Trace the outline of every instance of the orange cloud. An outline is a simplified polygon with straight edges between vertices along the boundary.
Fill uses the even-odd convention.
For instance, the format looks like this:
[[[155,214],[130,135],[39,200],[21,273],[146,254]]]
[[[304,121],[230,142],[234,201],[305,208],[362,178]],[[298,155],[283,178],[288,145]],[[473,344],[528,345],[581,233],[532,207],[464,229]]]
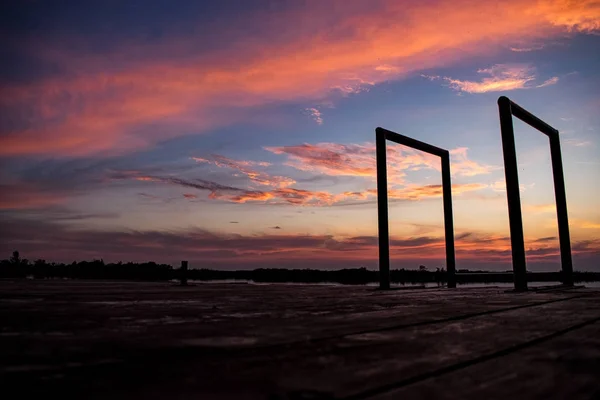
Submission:
[[[159,179],[157,178],[152,177],[148,176],[138,176],[133,179],[140,181],[159,181]]]
[[[575,227],[585,229],[599,229],[600,231],[600,223],[592,221],[579,219],[573,219],[569,222]]]
[[[265,202],[273,200],[272,202],[283,204],[320,206],[333,204],[336,200],[336,196],[326,192],[314,191],[284,187],[278,188],[271,191],[266,191],[246,189],[224,185],[214,182],[201,179],[188,180],[174,177],[165,177],[136,175],[136,171],[127,171],[127,173],[120,173],[115,175],[115,179],[131,179],[144,182],[151,182],[181,186],[187,188],[195,189],[209,192],[208,199],[221,200],[237,203],[258,202]],[[192,194],[184,194],[184,197],[191,198]]]
[[[175,185],[209,192],[208,198],[214,200],[220,200],[238,203],[258,202],[272,204],[286,204],[300,206],[329,206],[339,204],[351,204],[356,201],[375,200],[377,195],[377,189],[369,189],[362,191],[348,191],[336,194],[323,191],[317,191],[286,187],[281,187],[268,191],[238,188],[200,179],[188,180],[173,177],[137,176],[128,173],[119,175],[116,179],[131,179],[144,182],[154,182]],[[401,189],[389,188],[388,195],[391,199],[412,201],[442,196],[442,185],[421,186],[417,185],[409,185]],[[452,190],[454,197],[466,192],[479,190],[488,187],[485,185],[473,183],[469,184],[452,184]]]
[[[426,198],[430,198],[441,197],[443,194],[443,189],[442,185],[429,185],[423,186],[411,185],[402,189],[394,189],[388,190],[388,197],[395,199],[418,200]],[[452,184],[452,194],[456,196],[466,192],[480,190],[486,188],[487,185],[473,183],[469,184]],[[373,191],[376,195],[376,191],[374,188]]]
[[[544,15],[547,20],[555,26],[564,28],[568,31],[573,32],[580,32],[593,33],[600,30],[600,4],[595,0],[555,0],[551,1],[539,1],[535,6],[535,11],[540,15]]]
[[[539,213],[556,213],[556,208],[555,204],[525,204],[524,207],[528,212]]]
[[[251,201],[259,201],[263,202],[269,200],[277,200],[275,201],[295,205],[307,205],[318,206],[331,205],[335,200],[335,196],[327,192],[306,190],[290,188],[282,188],[267,192],[258,192],[247,191],[241,194],[232,196],[223,195],[216,198],[218,198],[227,200],[238,203],[243,203]]]
[[[450,150],[451,160],[451,169],[452,175],[469,176],[474,176],[484,174],[488,174],[495,170],[500,169],[497,167],[478,163],[472,160],[468,159],[467,153],[469,148],[462,147]]]
[[[525,65],[512,65],[498,64],[489,68],[476,71],[481,74],[490,75],[479,81],[464,81],[447,77],[441,78],[449,83],[449,87],[459,92],[474,93],[481,93],[513,90],[518,89],[526,89],[536,87],[540,88],[558,83],[559,77],[552,77],[539,85],[533,86],[528,84],[536,79],[535,68]],[[434,80],[440,77],[427,77]]]
[[[173,254],[184,255],[186,259],[201,260],[204,267],[207,262],[221,262],[223,266],[237,265],[246,267],[272,265],[306,268],[306,261],[315,261],[312,266],[329,268],[355,266],[366,266],[377,269],[377,236],[350,236],[314,235],[287,233],[282,235],[268,234],[226,234],[198,229],[155,231],[140,231],[68,229],[65,225],[42,220],[8,218],[3,221],[5,229],[0,230],[0,250],[7,254],[17,248],[27,257],[57,260],[88,259],[105,255],[112,261],[125,260],[153,259],[158,262],[173,262],[165,252],[165,248],[171,249]],[[459,268],[467,264],[480,266],[482,258],[491,265],[501,262],[508,270],[511,261],[510,238],[477,232],[456,232],[456,255]],[[435,266],[444,264],[444,238],[439,236],[391,236],[390,247],[393,262],[405,263],[401,266],[416,268],[420,263],[435,262]],[[527,242],[527,261],[539,262],[557,259],[556,238],[530,238]],[[588,265],[596,265],[600,250],[600,240],[573,241],[572,249],[575,256],[585,255],[590,261]]]
[[[300,100],[321,101],[335,92],[346,94],[358,92],[369,86],[427,69],[447,66],[458,61],[463,55],[488,54],[502,49],[513,41],[526,42],[578,32],[593,33],[600,30],[600,8],[596,0],[520,0],[501,2],[473,2],[469,0],[445,0],[407,3],[393,0],[383,0],[371,8],[352,7],[346,2],[307,2],[284,14],[257,15],[254,20],[274,33],[280,31],[284,20],[288,40],[252,43],[199,55],[194,50],[194,38],[165,37],[162,42],[152,45],[123,41],[122,47],[109,54],[86,54],[72,50],[68,39],[54,42],[39,40],[30,52],[45,58],[67,74],[25,84],[4,85],[1,90],[0,106],[16,116],[23,115],[14,129],[4,130],[0,138],[0,155],[42,153],[78,155],[105,152],[125,152],[147,147],[157,142],[189,132],[199,132],[251,117],[252,113],[246,110],[279,101]],[[510,82],[490,81],[475,82],[454,80],[450,83],[461,90],[476,92],[519,87],[530,81],[529,75],[502,75]],[[319,25],[307,35],[301,28],[331,7],[341,11],[337,20]],[[138,129],[146,124],[158,122],[169,125],[170,129]],[[173,48],[187,57],[166,57]],[[494,15],[493,23],[480,15]],[[398,45],[398,37],[403,37],[403,45]],[[140,51],[147,56],[136,58]]]

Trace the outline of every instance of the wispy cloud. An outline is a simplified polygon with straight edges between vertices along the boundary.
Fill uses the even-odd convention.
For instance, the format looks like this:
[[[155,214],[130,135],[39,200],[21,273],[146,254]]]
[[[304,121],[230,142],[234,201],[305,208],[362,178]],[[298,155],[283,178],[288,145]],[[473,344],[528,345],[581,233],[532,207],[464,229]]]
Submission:
[[[514,52],[530,52],[540,50],[544,48],[545,46],[542,44],[538,44],[540,45],[536,45],[524,47],[510,47],[510,50]]]
[[[332,205],[336,200],[335,195],[324,191],[315,191],[291,188],[282,188],[269,191],[246,191],[242,193],[234,195],[217,195],[216,198],[237,203],[258,202],[264,203],[267,202],[273,204],[273,203],[286,204],[300,206],[319,206]]]
[[[228,168],[239,171],[253,182],[260,185],[276,187],[287,187],[296,183],[294,180],[288,177],[271,175],[263,171],[259,171],[254,168],[259,167],[267,167],[271,165],[270,163],[253,161],[239,160],[234,160],[221,155],[213,155],[208,158],[192,157],[193,160],[199,163],[206,163],[213,164],[219,167]]]
[[[507,41],[518,40],[525,42],[562,36],[566,32],[600,32],[600,14],[596,0],[558,0],[495,2],[475,2],[464,0],[441,0],[433,7],[426,2],[405,5],[394,0],[382,0],[369,9],[341,2],[334,20],[314,18],[330,6],[320,2],[304,2],[291,10],[259,13],[239,23],[259,25],[266,41],[228,40],[231,44],[198,54],[196,47],[200,37],[166,34],[152,42],[130,37],[95,46],[96,37],[81,35],[74,37],[49,35],[32,42],[19,37],[12,43],[41,65],[53,65],[58,73],[40,75],[26,81],[3,85],[0,105],[13,122],[0,134],[0,155],[41,154],[57,155],[112,154],[139,150],[180,135],[200,132],[252,118],[257,108],[279,101],[322,101],[336,92],[355,93],[382,82],[405,77],[412,73],[456,64],[463,54],[492,54],[503,49]],[[490,76],[479,81],[444,78],[456,91],[475,93],[522,88],[533,81],[530,69],[517,74],[496,68],[480,71]],[[159,124],[170,129],[139,129],[149,124]],[[481,15],[495,15],[494,23],[482,20]],[[398,46],[398,37],[403,37],[408,46]],[[273,40],[283,28],[288,33]],[[306,21],[311,21],[311,29],[305,29]]]
[[[548,242],[554,242],[558,241],[558,237],[554,236],[549,236],[551,237],[544,237],[535,239],[531,242],[537,243]]]
[[[524,204],[524,209],[529,212],[536,213],[556,213],[556,208],[555,204]]]
[[[285,187],[277,188],[270,190],[257,190],[234,187],[202,179],[195,179],[191,180],[173,177],[167,177],[125,174],[119,179],[130,179],[150,184],[154,183],[174,185],[208,192],[208,199],[239,203],[283,204],[297,206],[329,206],[341,204],[347,205],[356,202],[372,201],[376,198],[377,192],[375,188],[358,191],[348,191],[340,193]],[[430,185],[422,186],[411,184],[401,188],[389,188],[388,195],[391,199],[413,201],[442,196],[442,185]],[[456,184],[452,186],[454,195],[482,189],[488,186],[481,184],[472,183],[470,184]],[[183,194],[184,198],[195,199],[194,194]]]
[[[43,208],[60,204],[64,202],[68,197],[63,193],[56,191],[48,190],[29,184],[22,183],[18,184],[0,184],[0,210],[19,210]]]
[[[322,112],[319,109],[315,108],[306,108],[305,111],[309,113],[309,114],[312,118],[318,125],[322,125],[324,121],[322,116]]]
[[[586,229],[593,229],[600,230],[600,222],[582,219],[573,219],[569,221],[571,222],[571,224],[579,228]]]
[[[142,198],[152,200],[161,200],[162,202],[163,198],[162,197],[158,196],[143,192],[140,192],[136,194]]]
[[[120,171],[112,174],[112,179],[119,180],[132,180],[147,183],[154,183],[175,185],[177,186],[209,192],[208,198],[216,199],[230,193],[237,193],[246,192],[247,190],[241,188],[220,184],[216,182],[202,179],[192,179],[194,180],[180,178],[169,176],[165,177],[161,176],[154,176],[144,175],[140,172],[132,171]],[[159,199],[159,197],[145,193],[139,193],[139,195],[150,199]],[[184,197],[188,197],[190,195],[194,196],[194,194],[189,194],[186,196],[184,193]]]
[[[388,191],[390,198],[414,200],[418,200],[426,198],[441,197],[443,194],[443,189],[442,185],[427,185],[425,186],[411,185],[403,189],[393,190]],[[452,184],[452,195],[457,196],[466,192],[481,190],[487,187],[487,185],[475,183],[468,184]]]
[[[376,166],[375,147],[373,143],[355,144],[318,143],[276,147],[266,147],[265,149],[276,154],[282,154],[288,157],[287,165],[302,171],[307,171],[334,176],[351,176],[375,179],[376,175]],[[388,179],[391,184],[405,184],[406,171],[414,171],[424,169],[440,170],[440,161],[438,157],[401,146],[389,146],[387,150],[388,164]],[[497,168],[468,159],[468,148],[458,148],[451,151],[452,163],[452,174],[462,176],[472,176],[489,173]]]
[[[553,77],[545,81],[541,84],[535,87],[540,88],[556,84],[559,80],[559,78],[557,77]]]
[[[572,138],[574,139],[569,139],[563,140],[564,143],[570,146],[579,147],[586,147],[594,144],[592,142],[587,140],[576,139]]]
[[[330,205],[336,201],[336,195],[322,191],[315,191],[283,187],[271,190],[256,190],[236,187],[202,179],[186,179],[174,177],[150,176],[129,172],[125,174],[119,173],[114,175],[115,179],[128,179],[148,183],[168,184],[208,192],[208,199],[226,201],[236,203],[259,202],[272,204],[274,203],[296,205],[306,205],[319,206]],[[191,198],[188,196],[184,195],[185,198]]]
[[[457,91],[475,94],[491,92],[506,91],[521,89],[527,89],[535,87],[539,88],[558,83],[559,77],[552,77],[541,84],[536,86],[529,84],[536,79],[536,72],[535,68],[528,65],[522,65],[498,64],[489,68],[477,70],[477,74],[488,75],[479,81],[460,80],[449,77],[445,77],[427,76],[431,80],[441,79],[445,80],[450,88]]]
[[[399,72],[400,68],[396,66],[386,64],[382,64],[375,67],[375,70],[378,71],[386,73],[395,73]]]
[[[302,171],[316,172],[328,175],[339,176],[347,175],[352,176],[373,177],[375,172],[374,151],[373,145],[369,144],[364,145],[352,144],[347,145],[332,143],[328,143],[308,144],[306,143],[301,145],[274,147],[266,147],[265,149],[275,154],[287,155],[288,159],[287,165]],[[393,175],[404,174],[397,168]]]
[[[497,192],[506,192],[506,181],[504,180],[500,180],[492,183],[489,186],[491,189]],[[528,185],[523,184],[519,184],[520,191],[521,193],[535,186],[535,183]]]
[[[450,150],[451,160],[451,171],[453,175],[468,176],[473,176],[485,174],[489,174],[493,171],[499,169],[499,167],[489,165],[476,162],[468,158],[468,148],[462,147]]]

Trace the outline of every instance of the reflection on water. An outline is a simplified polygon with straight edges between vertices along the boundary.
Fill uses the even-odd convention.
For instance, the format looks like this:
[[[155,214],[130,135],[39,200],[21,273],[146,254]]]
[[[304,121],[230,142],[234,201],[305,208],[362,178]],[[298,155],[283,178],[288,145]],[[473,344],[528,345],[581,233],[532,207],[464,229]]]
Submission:
[[[230,280],[193,281],[196,284],[221,284],[225,283],[240,284],[263,285],[297,285],[340,286],[347,286],[343,284],[331,282],[313,283],[275,282],[256,282],[248,280],[236,280],[232,279]],[[458,284],[458,287],[463,288],[488,288],[492,287],[509,288],[514,287],[513,283],[499,282],[501,283],[476,283]],[[434,282],[430,282],[423,284],[398,284],[392,283],[390,287],[397,288],[434,288],[440,286]],[[528,286],[532,288],[550,286],[560,285],[561,283],[557,281],[555,282],[529,282]],[[600,282],[583,282],[575,284],[591,288],[600,288]],[[364,285],[370,287],[376,287],[380,284],[376,282],[372,282]]]

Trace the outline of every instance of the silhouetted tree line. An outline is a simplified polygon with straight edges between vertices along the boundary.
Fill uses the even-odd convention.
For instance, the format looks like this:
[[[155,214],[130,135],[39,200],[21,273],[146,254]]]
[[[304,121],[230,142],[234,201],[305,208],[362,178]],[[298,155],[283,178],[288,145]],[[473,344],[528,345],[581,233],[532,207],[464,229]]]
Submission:
[[[70,264],[56,263],[50,263],[40,259],[32,263],[28,260],[20,258],[19,254],[16,250],[9,260],[0,260],[0,278],[24,278],[45,279],[58,278],[81,279],[105,279],[155,281],[166,281],[174,278],[175,272],[172,266],[165,264],[158,264],[153,262],[141,263],[106,263],[102,260],[74,262]]]
[[[56,263],[48,263],[44,260],[30,261],[26,259],[21,259],[19,253],[15,251],[10,259],[0,261],[0,278],[69,279],[95,279],[151,281],[167,281],[182,278],[181,271],[168,264],[158,264],[154,262],[138,263],[106,263],[102,260],[74,262],[70,264]],[[263,268],[251,270],[231,270],[189,269],[186,275],[189,280],[207,281],[216,280],[238,280],[271,283],[318,283],[365,284],[379,281],[379,272],[363,268],[332,270]],[[391,271],[391,281],[400,284],[418,284],[433,283],[444,284],[447,280],[447,273],[443,268],[429,269],[422,265],[417,269],[400,269]],[[512,271],[502,272],[474,271],[462,269],[457,272],[457,283],[513,283]],[[545,272],[543,273],[529,273],[529,281],[544,282],[553,282],[562,281],[560,272]],[[573,279],[577,282],[587,282],[600,281],[600,272],[579,272],[575,271]]]
[[[230,271],[203,269],[189,270],[187,275],[190,280],[208,281],[213,280],[244,280],[258,282],[266,282],[322,283],[327,282],[345,284],[365,284],[379,281],[379,272],[362,268],[354,269],[328,270],[302,269],[259,269],[244,271]],[[390,273],[392,282],[402,284],[420,284],[431,283],[446,284],[448,275],[444,269],[429,270],[421,268],[417,270],[405,269],[392,270]],[[513,283],[512,271],[499,273],[495,272],[460,270],[457,274],[457,283]],[[561,282],[562,278],[560,272],[547,272],[545,273],[529,273],[529,281],[536,282]],[[589,282],[600,281],[600,273],[590,272],[576,272],[573,277],[576,282]]]

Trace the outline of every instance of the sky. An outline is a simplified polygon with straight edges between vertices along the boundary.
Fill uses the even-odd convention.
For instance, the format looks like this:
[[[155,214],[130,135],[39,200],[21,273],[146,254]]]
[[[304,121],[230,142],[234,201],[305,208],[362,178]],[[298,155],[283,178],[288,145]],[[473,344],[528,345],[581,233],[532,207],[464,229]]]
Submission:
[[[188,262],[192,268],[244,269],[267,267],[335,269],[378,266],[374,129],[380,126],[450,151],[457,269],[511,270],[510,239],[497,99],[506,96],[560,131],[574,266],[576,270],[600,271],[600,39],[600,0],[520,0],[497,2],[462,0],[400,1],[396,0],[130,1],[4,1],[0,7],[0,240],[0,259],[18,250],[23,258],[62,262],[78,260]],[[445,263],[440,159],[388,142],[388,178],[392,268],[443,267]],[[536,272],[561,269],[548,137],[515,119],[515,130],[528,269]]]

